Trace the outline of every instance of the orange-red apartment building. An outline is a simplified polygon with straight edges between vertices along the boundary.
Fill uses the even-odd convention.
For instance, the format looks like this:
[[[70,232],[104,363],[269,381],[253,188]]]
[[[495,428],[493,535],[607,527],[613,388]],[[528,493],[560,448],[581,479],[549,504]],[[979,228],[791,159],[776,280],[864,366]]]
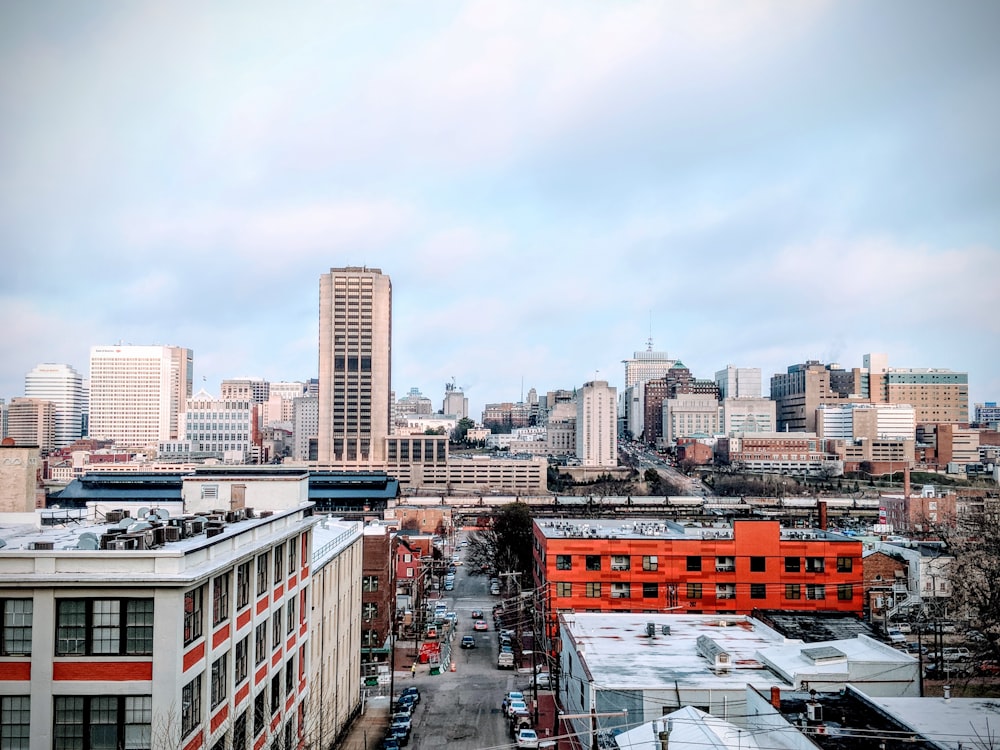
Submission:
[[[661,520],[538,519],[534,523],[534,574],[536,586],[544,593],[548,622],[554,623],[558,612],[673,612],[693,614],[749,614],[756,609],[851,612],[861,615],[864,601],[861,541],[822,530],[783,529],[776,520],[737,520],[731,525],[714,527],[688,526]]]

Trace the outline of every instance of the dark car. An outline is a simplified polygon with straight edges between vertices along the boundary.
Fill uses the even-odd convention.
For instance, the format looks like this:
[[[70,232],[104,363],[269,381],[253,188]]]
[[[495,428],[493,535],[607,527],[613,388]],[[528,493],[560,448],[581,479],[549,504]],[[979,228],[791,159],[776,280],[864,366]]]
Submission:
[[[414,703],[420,703],[420,694],[418,688],[411,686],[404,689],[401,693],[399,697],[402,698],[409,696],[413,696]]]
[[[462,637],[460,646],[464,649],[475,648],[476,644],[475,637],[470,635],[466,635]]]
[[[471,618],[475,620],[483,619],[484,615],[483,611],[478,609],[474,609],[471,613]]]

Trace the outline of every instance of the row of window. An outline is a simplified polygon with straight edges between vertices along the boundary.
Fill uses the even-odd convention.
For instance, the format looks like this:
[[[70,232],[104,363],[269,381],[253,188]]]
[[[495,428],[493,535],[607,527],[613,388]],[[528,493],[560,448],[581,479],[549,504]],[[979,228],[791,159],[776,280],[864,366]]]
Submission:
[[[823,584],[783,584],[784,598],[788,600],[801,600],[804,593],[806,599],[819,600],[825,599],[827,586]],[[569,582],[555,582],[555,593],[557,597],[574,597],[574,587],[582,587],[586,598],[602,598],[605,590],[602,582],[573,583]],[[632,598],[632,585],[628,583],[611,583],[610,588],[610,598]],[[635,586],[637,594],[641,585],[641,598],[660,598],[660,583],[642,583]],[[750,599],[767,599],[768,585],[763,583],[751,583],[749,587]],[[837,584],[837,598],[841,601],[851,601],[854,596],[854,584]],[[703,583],[686,583],[686,599],[703,599]],[[716,598],[721,599],[735,598],[736,592],[735,585],[716,585]]]
[[[134,696],[53,696],[53,750],[150,750],[152,738],[152,697],[147,695]],[[30,696],[2,696],[0,700],[0,745],[6,750],[28,750],[30,743]]]
[[[821,573],[826,571],[826,559],[822,557],[805,557],[803,566],[803,558],[796,556],[784,556],[784,572],[795,573],[800,572]],[[632,555],[610,555],[610,571],[629,571],[632,566]],[[587,571],[602,571],[604,555],[584,555],[584,566]],[[728,556],[716,556],[714,563],[716,571],[735,571],[735,558]],[[750,572],[766,572],[768,557],[764,556],[749,556]],[[836,569],[838,573],[848,573],[853,571],[854,557],[836,557]],[[655,555],[641,556],[641,569],[645,571],[658,571],[659,558]],[[686,571],[702,571],[705,558],[692,555],[685,558]],[[556,554],[556,570],[573,570],[573,555]]]

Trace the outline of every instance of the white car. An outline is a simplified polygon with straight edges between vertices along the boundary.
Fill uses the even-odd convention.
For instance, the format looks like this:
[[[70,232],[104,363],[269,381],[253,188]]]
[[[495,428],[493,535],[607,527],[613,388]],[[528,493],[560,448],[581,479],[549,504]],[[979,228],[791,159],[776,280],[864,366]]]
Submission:
[[[519,713],[526,714],[529,712],[526,703],[522,700],[511,700],[508,704],[507,711],[509,716],[513,716]]]
[[[523,728],[518,731],[516,739],[516,748],[539,748],[539,739],[535,730]]]

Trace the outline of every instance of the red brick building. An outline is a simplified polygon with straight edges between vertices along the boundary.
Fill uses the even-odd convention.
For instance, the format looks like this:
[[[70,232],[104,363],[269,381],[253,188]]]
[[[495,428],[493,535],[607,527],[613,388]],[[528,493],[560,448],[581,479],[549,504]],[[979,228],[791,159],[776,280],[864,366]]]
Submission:
[[[545,593],[547,614],[551,625],[560,611],[605,612],[619,611],[750,614],[755,609],[850,612],[860,615],[864,607],[862,544],[858,540],[825,531],[782,529],[777,521],[738,520],[728,527],[686,527],[672,522],[652,520],[618,521],[587,519],[536,520],[534,524],[534,573],[536,586]]]
[[[365,527],[363,537],[361,597],[361,643],[362,667],[366,674],[371,673],[375,663],[388,661],[389,652],[389,637],[395,620],[396,568],[396,538],[388,526],[374,524]]]

